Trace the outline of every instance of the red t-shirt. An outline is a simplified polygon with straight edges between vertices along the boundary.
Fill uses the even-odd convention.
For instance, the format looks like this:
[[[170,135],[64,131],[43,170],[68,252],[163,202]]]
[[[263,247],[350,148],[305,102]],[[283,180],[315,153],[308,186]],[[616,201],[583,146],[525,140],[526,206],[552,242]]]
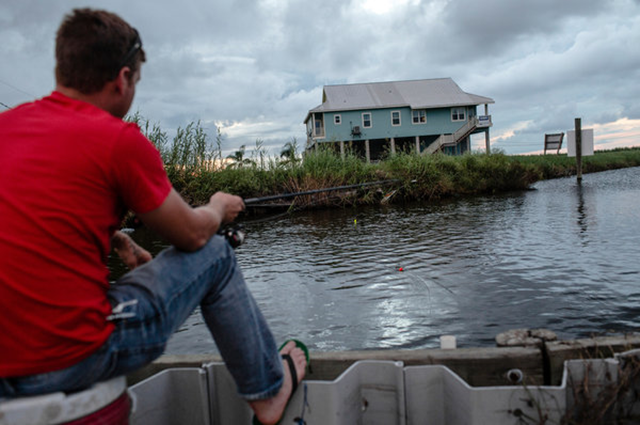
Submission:
[[[106,262],[110,249],[110,239],[127,209],[143,214],[161,206],[171,188],[158,151],[140,132],[136,124],[127,123],[92,105],[71,99],[55,91],[50,96],[0,114],[0,377],[22,376],[62,369],[81,361],[103,344],[113,330],[113,325],[105,319],[112,311],[106,295],[109,284]]]

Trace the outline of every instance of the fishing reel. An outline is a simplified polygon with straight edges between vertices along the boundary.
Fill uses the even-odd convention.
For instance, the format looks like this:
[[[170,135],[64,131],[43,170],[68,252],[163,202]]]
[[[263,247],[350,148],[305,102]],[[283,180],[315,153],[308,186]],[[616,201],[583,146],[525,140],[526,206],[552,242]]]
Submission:
[[[235,224],[221,228],[218,232],[218,234],[222,235],[234,249],[240,246],[244,241],[246,237],[246,233],[243,225],[239,224]]]

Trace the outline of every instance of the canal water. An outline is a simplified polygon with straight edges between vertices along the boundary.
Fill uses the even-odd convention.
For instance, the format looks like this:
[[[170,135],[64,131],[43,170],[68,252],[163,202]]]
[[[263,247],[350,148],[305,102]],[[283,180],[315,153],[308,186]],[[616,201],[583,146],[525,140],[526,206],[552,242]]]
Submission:
[[[427,203],[306,212],[257,223],[246,223],[248,239],[236,252],[247,281],[279,342],[289,337],[300,338],[314,351],[431,348],[438,347],[441,334],[456,335],[459,347],[495,346],[496,334],[514,328],[547,328],[563,339],[640,331],[640,167],[584,175],[580,185],[574,177],[538,182],[528,191]],[[170,341],[166,353],[175,354],[218,352],[196,311]],[[139,229],[132,236],[156,252],[163,244]]]

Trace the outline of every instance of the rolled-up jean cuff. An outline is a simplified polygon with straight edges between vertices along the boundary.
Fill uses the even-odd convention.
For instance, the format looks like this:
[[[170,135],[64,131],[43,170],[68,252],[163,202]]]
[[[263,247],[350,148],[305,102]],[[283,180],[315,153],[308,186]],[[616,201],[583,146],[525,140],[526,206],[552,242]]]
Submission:
[[[204,321],[214,338],[243,398],[247,400],[269,399],[277,394],[283,382],[282,362],[269,327],[244,280],[232,248],[221,236],[214,236],[204,247],[193,253],[184,253],[172,247],[165,249],[153,260],[127,273],[110,286],[107,296],[112,306],[111,320],[115,327],[108,339],[97,351],[79,363],[64,370],[38,375],[37,383],[30,377],[18,381],[0,379],[0,397],[40,394],[59,391],[75,391],[87,388],[95,382],[130,373],[151,362],[163,353],[167,342],[199,305]]]
[[[284,382],[284,378],[281,378],[278,382],[270,387],[266,390],[258,393],[250,394],[245,394],[239,393],[240,397],[247,401],[251,401],[262,400],[271,398],[275,397],[278,393]]]

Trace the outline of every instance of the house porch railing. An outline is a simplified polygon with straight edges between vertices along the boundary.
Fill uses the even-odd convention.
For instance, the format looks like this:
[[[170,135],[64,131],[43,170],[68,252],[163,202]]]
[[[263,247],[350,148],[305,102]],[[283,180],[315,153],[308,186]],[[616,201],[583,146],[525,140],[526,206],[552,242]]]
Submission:
[[[478,116],[480,117],[475,116],[469,119],[462,127],[452,134],[443,134],[426,148],[423,154],[432,154],[447,146],[454,146],[459,142],[467,137],[479,128],[491,127],[492,124],[490,115]]]

